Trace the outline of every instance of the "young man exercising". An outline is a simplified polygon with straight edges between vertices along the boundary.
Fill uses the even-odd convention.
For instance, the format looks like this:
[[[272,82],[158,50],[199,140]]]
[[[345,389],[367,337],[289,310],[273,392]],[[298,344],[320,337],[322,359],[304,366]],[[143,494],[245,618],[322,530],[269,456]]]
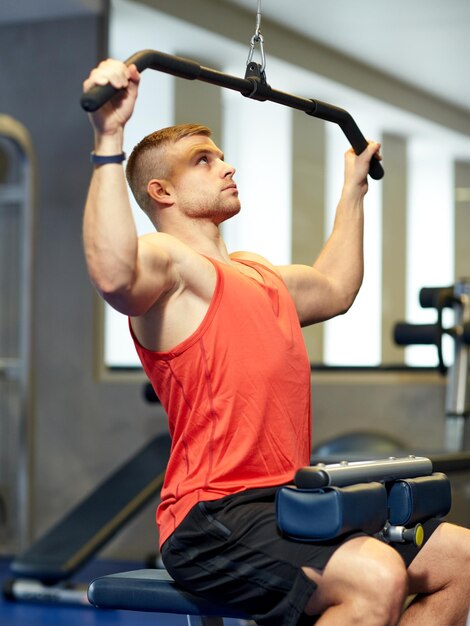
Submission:
[[[258,255],[246,252],[228,253],[220,234],[220,224],[241,211],[233,167],[226,162],[204,126],[184,125],[156,132],[139,143],[128,160],[127,177],[134,196],[159,231],[137,238],[121,160],[124,128],[134,109],[140,77],[137,68],[109,59],[92,71],[83,88],[109,83],[123,90],[91,117],[95,138],[95,165],[84,214],[84,246],[90,277],[105,301],[128,317],[136,348],[144,368],[169,416],[172,449],[157,517],[164,564],[176,580],[191,591],[243,609],[261,624],[291,626],[300,623],[334,624],[456,626],[465,624],[470,602],[470,531],[447,523],[425,523],[427,541],[420,551],[409,544],[395,548],[361,533],[336,541],[317,544],[292,542],[278,534],[274,509],[276,488],[292,481],[296,470],[310,461],[310,368],[300,328],[345,313],[353,303],[363,277],[363,205],[370,159],[379,153],[379,144],[372,141],[361,155],[346,152],[344,184],[331,235],[313,266],[295,265],[276,267]],[[407,594],[419,594],[405,612],[401,611]]]

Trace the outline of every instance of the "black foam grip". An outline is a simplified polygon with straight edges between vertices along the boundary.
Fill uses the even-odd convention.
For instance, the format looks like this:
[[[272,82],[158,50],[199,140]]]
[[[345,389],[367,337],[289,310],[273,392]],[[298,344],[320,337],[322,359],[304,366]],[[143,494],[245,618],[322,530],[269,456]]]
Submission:
[[[362,133],[353,119],[348,113],[347,116],[347,121],[343,124],[341,126],[356,154],[360,154],[367,148],[368,144]],[[384,171],[382,165],[375,155],[374,155],[370,162],[369,169],[369,174],[373,179],[378,180],[382,179],[384,175]]]
[[[394,340],[396,344],[401,346],[414,345],[437,345],[440,341],[440,335],[438,326],[435,324],[412,324],[404,322],[398,322],[394,328]]]
[[[112,98],[116,94],[120,91],[109,84],[101,86],[96,85],[82,95],[80,103],[83,109],[88,112],[93,112],[97,110]]]
[[[369,169],[369,173],[372,178],[376,180],[379,180],[383,178],[384,174],[384,170],[381,164],[378,159],[374,156],[371,160]]]
[[[451,287],[424,287],[420,290],[419,297],[419,302],[421,307],[426,308],[436,308],[439,306],[452,306],[453,288]]]
[[[134,54],[125,61],[126,65],[135,64],[139,72],[149,68],[183,78],[193,80],[199,78],[201,71],[201,67],[197,62],[181,57],[170,55],[154,50],[143,50]],[[115,95],[119,91],[110,85],[95,86],[83,94],[81,98],[81,105],[84,110],[88,112],[96,111]]]

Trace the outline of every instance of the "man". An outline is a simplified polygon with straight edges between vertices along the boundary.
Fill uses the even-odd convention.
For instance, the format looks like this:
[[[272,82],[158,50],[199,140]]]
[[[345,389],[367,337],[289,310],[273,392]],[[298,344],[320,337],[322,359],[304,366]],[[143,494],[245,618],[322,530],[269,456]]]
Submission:
[[[126,172],[133,193],[159,232],[137,238],[122,168],[123,131],[135,105],[140,77],[136,68],[108,59],[92,71],[83,88],[109,83],[123,91],[91,117],[95,135],[94,169],[84,215],[84,244],[90,277],[105,301],[130,318],[130,327],[142,364],[168,413],[173,444],[158,516],[163,561],[176,580],[194,592],[243,608],[260,624],[293,625],[297,623],[383,625],[395,624],[452,625],[465,624],[469,603],[470,531],[444,523],[426,523],[427,541],[419,553],[411,544],[397,549],[361,533],[324,544],[303,544],[283,539],[276,529],[274,498],[277,486],[291,482],[297,468],[310,462],[310,372],[300,327],[347,312],[360,288],[363,274],[363,205],[370,159],[379,153],[379,144],[371,142],[359,157],[350,150],[345,155],[345,179],[332,234],[312,267],[297,265],[274,267],[266,259],[251,253],[228,254],[219,230],[220,224],[241,210],[233,167],[226,163],[206,127],[188,125],[162,130],[144,139],[132,152]],[[418,594],[411,606],[401,614],[407,594]]]

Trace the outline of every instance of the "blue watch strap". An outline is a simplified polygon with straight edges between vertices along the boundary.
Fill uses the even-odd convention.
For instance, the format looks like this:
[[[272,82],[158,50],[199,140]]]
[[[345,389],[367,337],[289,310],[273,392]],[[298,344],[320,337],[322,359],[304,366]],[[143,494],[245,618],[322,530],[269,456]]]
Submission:
[[[90,160],[92,164],[99,165],[114,163],[122,163],[126,158],[126,154],[123,152],[119,154],[115,155],[98,155],[94,153],[96,152],[91,152],[90,156]]]

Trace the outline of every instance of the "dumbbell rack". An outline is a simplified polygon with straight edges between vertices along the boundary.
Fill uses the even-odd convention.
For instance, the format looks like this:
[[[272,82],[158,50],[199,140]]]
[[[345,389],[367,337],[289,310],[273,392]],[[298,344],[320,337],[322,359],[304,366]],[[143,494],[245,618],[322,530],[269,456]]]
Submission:
[[[437,322],[433,324],[411,324],[404,322],[397,323],[394,330],[394,339],[397,344],[402,346],[424,344],[436,345],[439,362],[438,367],[439,371],[447,376],[445,411],[446,420],[444,445],[447,452],[458,452],[464,450],[467,419],[470,414],[469,387],[470,327],[470,278],[458,280],[452,287],[438,288],[423,288],[420,292],[420,303],[423,308],[435,308],[437,312]],[[447,367],[444,363],[442,352],[442,338],[445,333],[453,338],[454,345],[454,355],[453,362]],[[443,308],[452,308],[454,315],[454,326],[444,329],[442,318]]]

